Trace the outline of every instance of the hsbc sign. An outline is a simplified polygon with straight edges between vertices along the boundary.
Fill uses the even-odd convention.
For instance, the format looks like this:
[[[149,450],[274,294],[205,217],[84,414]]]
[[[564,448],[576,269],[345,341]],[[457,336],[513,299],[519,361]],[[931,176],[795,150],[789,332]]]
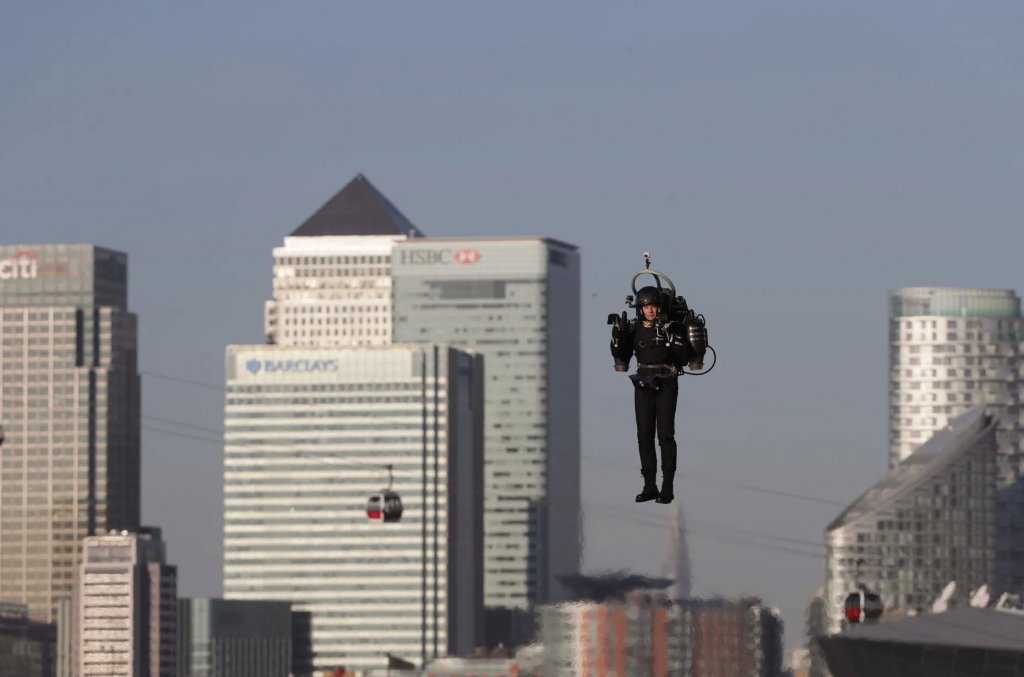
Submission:
[[[481,251],[471,248],[464,248],[460,249],[431,249],[401,250],[399,260],[401,264],[447,265],[452,264],[471,265],[477,263],[482,257]]]
[[[36,253],[28,250],[16,251],[12,257],[7,259],[0,259],[0,280],[34,279],[38,277],[38,257]]]

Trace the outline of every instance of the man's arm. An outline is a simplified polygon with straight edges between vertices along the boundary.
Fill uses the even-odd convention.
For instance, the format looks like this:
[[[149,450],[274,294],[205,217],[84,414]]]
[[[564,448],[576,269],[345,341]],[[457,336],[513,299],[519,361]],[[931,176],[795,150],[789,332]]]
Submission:
[[[612,326],[612,338],[610,344],[610,348],[614,363],[615,370],[621,372],[628,371],[629,363],[633,353],[633,344],[630,324],[624,310],[620,316],[610,315],[609,322]]]

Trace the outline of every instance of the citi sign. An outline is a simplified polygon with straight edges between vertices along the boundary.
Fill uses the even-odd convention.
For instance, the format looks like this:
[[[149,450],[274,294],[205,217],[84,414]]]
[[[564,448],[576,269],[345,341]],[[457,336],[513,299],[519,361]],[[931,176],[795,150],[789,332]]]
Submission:
[[[452,262],[464,265],[471,265],[477,263],[482,257],[481,251],[470,248],[465,248],[456,250],[449,249],[431,250],[401,250],[400,255],[400,264],[448,265]]]
[[[246,362],[246,368],[251,374],[266,373],[320,373],[335,372],[339,371],[337,359],[319,359],[267,360],[251,359]]]
[[[36,253],[31,251],[16,251],[12,258],[0,260],[0,280],[33,279],[37,278],[38,274],[38,257]]]

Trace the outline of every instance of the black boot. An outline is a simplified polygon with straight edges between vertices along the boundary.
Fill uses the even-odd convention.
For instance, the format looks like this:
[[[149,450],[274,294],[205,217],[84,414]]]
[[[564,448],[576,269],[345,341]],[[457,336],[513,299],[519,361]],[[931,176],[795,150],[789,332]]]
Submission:
[[[635,497],[635,502],[645,502],[658,499],[659,493],[656,484],[656,478],[654,473],[642,473],[644,480],[644,486],[642,492]]]
[[[672,502],[674,498],[673,488],[674,472],[666,473],[663,470],[663,477],[662,488],[656,500],[657,503],[664,504],[668,504]]]

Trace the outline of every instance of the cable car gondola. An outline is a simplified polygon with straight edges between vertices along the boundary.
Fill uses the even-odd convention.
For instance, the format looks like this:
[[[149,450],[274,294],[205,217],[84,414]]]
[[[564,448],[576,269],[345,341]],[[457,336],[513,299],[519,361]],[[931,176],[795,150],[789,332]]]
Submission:
[[[877,594],[862,590],[848,594],[844,602],[844,617],[847,623],[858,624],[876,620],[882,615],[883,607],[881,597]]]
[[[369,498],[366,505],[367,518],[372,521],[383,522],[399,522],[403,511],[402,501],[398,493],[391,490],[393,482],[392,465],[387,465],[389,476],[389,483],[387,487]]]

